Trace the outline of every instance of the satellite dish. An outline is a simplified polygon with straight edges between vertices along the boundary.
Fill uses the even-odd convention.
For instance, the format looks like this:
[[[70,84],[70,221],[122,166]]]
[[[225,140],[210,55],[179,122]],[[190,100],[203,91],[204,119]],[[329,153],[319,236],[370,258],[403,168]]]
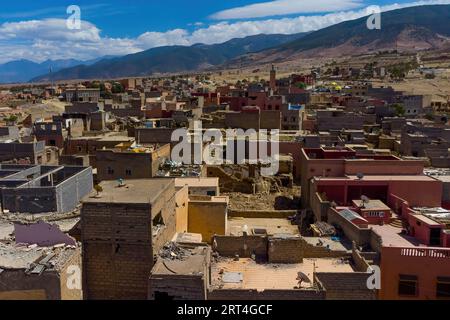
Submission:
[[[363,195],[361,197],[362,204],[362,208],[364,208],[364,206],[367,202],[368,204],[370,200],[367,196]]]
[[[364,174],[362,173],[357,173],[356,175],[359,180],[362,180],[364,178]]]
[[[298,282],[298,288],[302,288],[301,287],[302,282],[309,283],[311,283],[311,281],[308,276],[304,273],[302,272],[298,272],[297,278],[296,279]]]

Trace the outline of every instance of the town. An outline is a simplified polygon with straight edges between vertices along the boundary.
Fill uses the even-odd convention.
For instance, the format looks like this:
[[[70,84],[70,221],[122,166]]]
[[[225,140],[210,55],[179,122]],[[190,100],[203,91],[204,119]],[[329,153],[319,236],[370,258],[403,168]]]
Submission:
[[[60,80],[0,85],[0,300],[125,300],[359,300],[450,299],[450,56],[439,50],[417,51],[388,50],[330,58],[302,59],[287,63],[242,64],[239,68],[219,67],[205,71],[82,80]],[[186,307],[181,312],[212,312],[210,307]],[[276,132],[277,139],[260,140],[259,132]],[[204,139],[209,129],[219,133],[220,139]],[[198,154],[227,160],[215,163]],[[188,147],[180,152],[180,137]]]

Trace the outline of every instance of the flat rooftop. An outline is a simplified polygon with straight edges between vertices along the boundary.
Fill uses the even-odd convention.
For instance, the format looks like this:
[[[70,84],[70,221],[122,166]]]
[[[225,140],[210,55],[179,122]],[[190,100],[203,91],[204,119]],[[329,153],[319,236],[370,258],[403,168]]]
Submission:
[[[161,193],[174,183],[174,179],[167,179],[161,178],[159,179],[146,179],[124,180],[123,186],[119,186],[118,181],[104,181],[99,184],[103,189],[99,197],[96,197],[96,192],[91,193],[91,196],[84,199],[82,203],[146,203],[144,204],[153,203]]]
[[[416,238],[402,234],[402,229],[386,224],[381,226],[379,225],[370,225],[374,232],[378,234],[382,238],[382,242],[383,246],[390,247],[415,247],[420,246],[420,242]]]
[[[217,187],[219,184],[219,178],[213,177],[197,177],[193,178],[176,178],[175,181],[175,187],[177,188],[181,188],[186,185],[190,187]]]
[[[328,247],[332,251],[346,251],[351,250],[352,246],[351,241],[350,241],[345,238],[338,241],[331,240],[331,238],[321,237],[303,237],[303,239],[311,245],[313,246],[317,246],[317,244],[322,243],[321,247]]]
[[[8,245],[0,242],[0,269],[13,270],[25,270],[30,269],[32,274],[35,273],[39,274],[41,270],[59,270],[65,265],[67,261],[75,252],[76,248],[72,246],[38,247],[34,245],[27,246],[25,245]]]
[[[361,200],[353,200],[352,202],[358,207],[363,210],[390,210],[390,208],[386,205],[385,205],[383,201],[374,199],[375,200],[370,200],[367,202],[363,203],[363,201]]]
[[[265,234],[270,235],[299,235],[298,225],[292,225],[290,221],[286,219],[278,218],[253,218],[233,217],[229,217],[227,221],[227,225],[228,235],[237,236],[242,236],[244,226],[246,225],[248,229],[248,234],[262,235],[254,230],[265,230]]]
[[[313,259],[307,258],[303,260],[303,263],[293,264],[258,264],[251,259],[241,259],[237,260],[221,258],[222,259],[212,265],[212,272],[211,281],[213,287],[224,289],[252,289],[260,291],[268,289],[293,289],[298,286],[298,273],[302,272],[313,282],[313,272],[355,272],[350,264],[340,259],[332,258],[321,258]],[[302,288],[312,288],[313,284],[302,282]]]
[[[209,248],[204,246],[200,246],[192,249],[183,249],[185,252],[185,256],[182,258],[175,258],[171,259],[163,258],[159,257],[152,270],[152,275],[201,275],[205,272],[206,264],[206,260],[209,256]]]
[[[435,179],[425,175],[366,175],[361,179],[362,180],[373,181],[385,180],[392,181],[435,181]],[[348,178],[354,180],[361,180],[357,177],[353,175],[349,175]]]
[[[365,175],[361,180],[355,175],[349,175],[342,177],[315,177],[315,180],[326,181],[340,181],[344,180],[363,181],[437,181],[429,176],[423,175],[414,175]]]

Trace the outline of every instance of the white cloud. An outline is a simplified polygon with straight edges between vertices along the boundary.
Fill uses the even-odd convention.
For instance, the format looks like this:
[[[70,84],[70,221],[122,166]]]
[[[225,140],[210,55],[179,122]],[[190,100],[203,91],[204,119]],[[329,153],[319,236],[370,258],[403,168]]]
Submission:
[[[0,40],[10,39],[33,40],[31,39],[48,40],[77,41],[100,41],[100,30],[94,25],[86,21],[82,21],[80,30],[68,30],[65,19],[45,19],[43,20],[33,20],[18,22],[5,23],[0,26]]]
[[[274,0],[276,1],[265,2],[248,5],[225,10],[216,13],[211,16],[212,19],[220,20],[239,19],[257,18],[292,14],[307,13],[330,12],[353,9],[362,6],[362,0],[316,0],[312,1],[308,0]]]
[[[199,26],[192,31],[181,29],[175,29],[164,32],[146,32],[135,38],[113,38],[102,36],[101,31],[98,27],[86,21],[82,21],[81,30],[69,30],[64,19],[34,20],[0,24],[0,63],[20,59],[29,59],[35,61],[42,61],[48,59],[66,59],[70,58],[85,60],[105,55],[122,55],[134,53],[154,47],[170,45],[190,45],[198,43],[212,44],[224,42],[231,39],[264,33],[269,34],[277,33],[288,34],[311,31],[319,29],[344,21],[356,19],[367,15],[367,10],[363,8],[358,10],[342,11],[321,15],[303,16],[285,18],[229,22],[224,21],[205,26]],[[382,12],[405,7],[430,4],[450,4],[450,0],[424,0],[416,2],[381,6]]]
[[[166,32],[147,32],[141,35],[137,38],[137,42],[144,48],[149,48],[161,46],[178,45],[190,45],[189,38],[189,32],[183,29],[173,29],[175,30],[170,30]]]

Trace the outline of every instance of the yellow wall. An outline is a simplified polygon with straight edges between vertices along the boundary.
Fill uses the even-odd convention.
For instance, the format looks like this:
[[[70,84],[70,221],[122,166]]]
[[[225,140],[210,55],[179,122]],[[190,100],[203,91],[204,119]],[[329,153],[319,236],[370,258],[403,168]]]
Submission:
[[[212,243],[211,242],[213,235],[225,235],[226,233],[227,212],[228,200],[220,201],[214,201],[212,196],[212,201],[189,201],[188,210],[188,232],[201,234],[204,242]]]
[[[178,190],[175,197],[176,203],[176,232],[179,233],[184,233],[188,231],[188,187],[184,186],[182,189]]]

